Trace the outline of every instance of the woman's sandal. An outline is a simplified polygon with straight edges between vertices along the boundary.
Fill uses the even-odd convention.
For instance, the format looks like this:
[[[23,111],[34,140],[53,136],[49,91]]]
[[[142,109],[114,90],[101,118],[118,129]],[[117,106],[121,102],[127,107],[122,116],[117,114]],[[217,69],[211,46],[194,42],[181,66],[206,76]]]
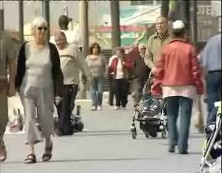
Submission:
[[[45,148],[45,152],[42,157],[42,161],[45,162],[49,161],[52,157],[52,153],[53,145],[52,142],[50,146]]]
[[[30,154],[26,156],[28,157],[25,159],[25,164],[33,164],[37,162],[36,156],[34,154]]]
[[[4,162],[7,158],[7,154],[5,146],[1,146],[3,147],[0,147],[0,162]]]

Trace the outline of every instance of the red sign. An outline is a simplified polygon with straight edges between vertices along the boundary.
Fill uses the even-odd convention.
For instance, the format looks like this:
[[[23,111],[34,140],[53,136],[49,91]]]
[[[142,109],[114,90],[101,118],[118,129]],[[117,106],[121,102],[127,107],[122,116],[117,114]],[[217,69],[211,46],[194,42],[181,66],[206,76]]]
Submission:
[[[120,26],[121,33],[122,32],[140,32],[142,30],[143,32],[144,28],[143,26]],[[112,27],[110,26],[104,26],[96,28],[96,31],[99,32],[110,32],[112,31]]]

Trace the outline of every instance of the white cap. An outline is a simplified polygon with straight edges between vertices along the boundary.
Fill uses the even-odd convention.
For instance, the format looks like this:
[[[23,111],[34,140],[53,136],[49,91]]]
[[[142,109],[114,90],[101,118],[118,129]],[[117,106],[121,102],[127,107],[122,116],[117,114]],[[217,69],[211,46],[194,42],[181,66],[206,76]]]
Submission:
[[[175,20],[177,21],[173,22],[172,27],[174,29],[183,29],[185,26],[183,22],[184,21],[179,20]]]

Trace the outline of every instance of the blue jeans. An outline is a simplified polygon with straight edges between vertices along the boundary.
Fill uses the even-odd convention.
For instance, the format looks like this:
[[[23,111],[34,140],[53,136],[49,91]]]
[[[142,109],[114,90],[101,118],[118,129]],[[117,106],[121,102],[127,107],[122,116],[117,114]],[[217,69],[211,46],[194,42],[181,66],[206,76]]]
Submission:
[[[208,110],[207,123],[210,123],[211,120],[215,120],[216,118],[216,114],[211,111],[214,111],[215,113],[214,104],[215,102],[220,100],[221,99],[220,96],[221,88],[222,77],[221,72],[211,72],[207,74],[206,80],[207,98],[207,103],[208,107],[207,108]]]
[[[173,146],[178,145],[178,149],[180,153],[187,152],[188,146],[188,141],[190,126],[191,119],[192,109],[193,100],[189,98],[178,96],[173,96],[175,97],[170,97],[166,98],[166,107],[168,128],[169,138],[169,143],[170,147],[175,147]],[[177,129],[177,120],[181,121],[178,123],[179,125]],[[180,118],[177,117],[179,117],[180,114]]]
[[[92,106],[100,106],[102,105],[103,93],[103,84],[104,80],[103,77],[95,77],[92,79],[91,88],[91,92]]]

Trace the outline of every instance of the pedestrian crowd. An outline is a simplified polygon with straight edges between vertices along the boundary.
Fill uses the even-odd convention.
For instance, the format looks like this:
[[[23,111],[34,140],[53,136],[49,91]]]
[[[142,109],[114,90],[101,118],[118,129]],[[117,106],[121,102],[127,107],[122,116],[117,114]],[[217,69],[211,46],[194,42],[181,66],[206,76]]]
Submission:
[[[103,110],[103,90],[105,77],[109,82],[109,105],[114,106],[114,110],[126,109],[130,90],[130,85],[133,85],[132,97],[135,105],[139,103],[142,97],[144,86],[151,73],[154,77],[151,93],[155,97],[162,97],[166,102],[166,106],[169,142],[169,152],[175,152],[176,145],[180,154],[188,154],[188,142],[192,110],[193,106],[198,112],[198,118],[195,126],[202,132],[204,125],[200,101],[203,94],[206,98],[208,109],[207,123],[215,120],[217,110],[214,107],[214,102],[221,100],[221,33],[209,39],[203,50],[199,53],[187,38],[187,33],[185,24],[180,20],[173,22],[172,26],[169,26],[168,21],[165,17],[158,17],[156,21],[156,33],[149,38],[147,44],[135,44],[132,48],[132,52],[127,54],[124,48],[118,47],[113,50],[113,54],[108,63],[101,51],[101,46],[97,43],[93,43],[90,47],[88,56],[85,58],[79,48],[79,37],[68,30],[69,18],[63,15],[59,19],[59,24],[60,30],[55,32],[48,43],[47,40],[48,24],[45,18],[39,17],[33,20],[32,25],[33,40],[23,44],[18,54],[13,47],[13,43],[9,36],[5,34],[3,38],[3,49],[5,50],[0,65],[0,158],[0,162],[6,160],[7,156],[6,147],[4,143],[3,138],[8,120],[7,113],[7,96],[12,97],[18,91],[24,109],[25,121],[25,142],[28,147],[28,154],[25,160],[26,164],[36,163],[35,144],[45,140],[45,148],[42,157],[42,161],[48,161],[52,158],[53,144],[51,137],[54,133],[54,126],[53,113],[57,110],[59,117],[59,122],[57,132],[60,136],[71,134],[70,121],[70,117],[75,106],[75,100],[81,83],[88,84],[90,88],[91,100],[91,111],[99,111]],[[2,63],[8,63],[9,78],[7,80],[7,69],[1,68]],[[36,125],[37,118],[41,127],[41,134]]]

